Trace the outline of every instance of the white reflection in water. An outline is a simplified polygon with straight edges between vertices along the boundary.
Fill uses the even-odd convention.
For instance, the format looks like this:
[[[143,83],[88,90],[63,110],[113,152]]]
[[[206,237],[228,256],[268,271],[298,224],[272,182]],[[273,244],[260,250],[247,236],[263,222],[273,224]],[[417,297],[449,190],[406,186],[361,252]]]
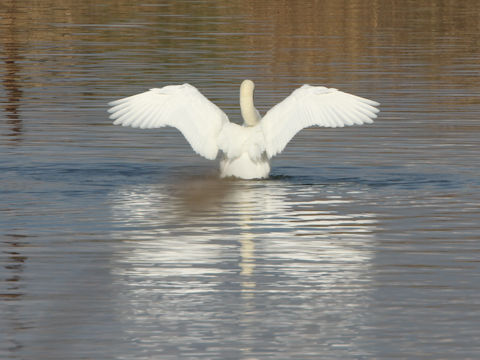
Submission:
[[[177,185],[167,184],[122,187],[112,196],[112,216],[117,222],[115,238],[123,241],[117,243],[116,259],[113,264],[113,272],[129,290],[121,311],[128,319],[141,328],[151,321],[162,321],[163,326],[177,326],[184,321],[203,322],[207,328],[219,330],[217,320],[237,314],[239,322],[252,329],[243,333],[244,337],[254,339],[257,326],[271,327],[270,321],[282,321],[283,311],[271,313],[256,307],[256,303],[274,296],[287,304],[294,301],[290,311],[297,312],[299,298],[306,303],[296,319],[289,319],[293,325],[300,321],[322,323],[321,317],[333,312],[338,320],[325,320],[337,335],[345,332],[351,345],[358,348],[357,340],[351,338],[349,327],[363,324],[364,318],[358,308],[365,305],[370,289],[367,272],[372,260],[376,221],[375,214],[361,212],[362,206],[355,207],[355,197],[340,195],[328,187],[291,184],[279,181],[245,182],[234,182],[206,179],[194,180]],[[234,300],[230,297],[232,293],[240,296]],[[149,316],[138,316],[147,310]],[[259,318],[266,322],[255,325]],[[297,336],[304,336],[299,329]],[[145,301],[152,302],[145,307]]]
[[[262,258],[293,260],[301,260],[306,268],[324,268],[326,260],[338,265],[344,262],[368,265],[376,222],[375,214],[365,213],[345,213],[353,200],[330,194],[326,191],[319,194],[320,187],[291,185],[286,183],[270,181],[252,183],[219,181],[211,179],[199,179],[177,185],[167,184],[132,186],[121,188],[114,194],[112,204],[113,217],[119,225],[115,237],[131,244],[133,248],[119,258],[120,263],[136,264],[141,267],[121,270],[149,276],[183,275],[220,273],[229,270],[214,266],[235,246],[230,239],[237,239],[239,246],[241,275],[251,275],[255,267],[255,247],[261,247]],[[294,267],[288,269],[290,275],[300,270],[296,262]]]

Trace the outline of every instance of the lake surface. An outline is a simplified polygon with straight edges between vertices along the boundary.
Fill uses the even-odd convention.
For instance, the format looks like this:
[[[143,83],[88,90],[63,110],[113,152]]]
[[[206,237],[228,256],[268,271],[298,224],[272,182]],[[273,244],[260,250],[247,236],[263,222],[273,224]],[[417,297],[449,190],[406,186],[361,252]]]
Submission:
[[[272,1],[126,1],[4,0],[0,5],[0,359],[480,359],[480,3],[476,1],[328,1],[296,2]],[[333,87],[381,102],[381,113],[375,124],[341,129],[312,128],[302,131],[272,163],[272,177],[262,181],[218,181],[218,163],[198,157],[175,129],[139,130],[112,126],[106,112],[108,101],[169,84],[191,83],[228,113],[231,120],[239,124],[238,88],[245,77],[256,81],[256,107],[263,113],[303,83]]]

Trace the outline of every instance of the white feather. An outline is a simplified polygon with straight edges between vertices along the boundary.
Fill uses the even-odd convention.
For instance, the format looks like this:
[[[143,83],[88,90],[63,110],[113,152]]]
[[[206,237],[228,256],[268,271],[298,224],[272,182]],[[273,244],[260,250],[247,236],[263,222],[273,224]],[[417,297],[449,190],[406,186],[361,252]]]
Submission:
[[[249,157],[254,161],[259,161],[265,151],[265,142],[263,133],[260,126],[254,126],[250,127],[242,126],[232,123],[226,123],[219,135],[217,143],[220,150],[222,150],[226,156],[231,159],[238,158],[244,153],[248,153]]]
[[[269,158],[281,152],[298,131],[306,127],[312,126],[331,127],[342,127],[346,125],[372,123],[379,110],[375,108],[379,103],[330,88],[303,85],[281,102],[268,111],[260,122],[265,138],[265,149]]]
[[[195,152],[209,159],[215,159],[218,153],[217,138],[224,124],[229,122],[226,114],[214,104],[205,97],[194,87],[188,84],[166,86],[162,88],[155,88],[143,93],[110,102],[110,119],[114,120],[114,124],[139,128],[158,128],[166,126],[176,127],[184,136]]]

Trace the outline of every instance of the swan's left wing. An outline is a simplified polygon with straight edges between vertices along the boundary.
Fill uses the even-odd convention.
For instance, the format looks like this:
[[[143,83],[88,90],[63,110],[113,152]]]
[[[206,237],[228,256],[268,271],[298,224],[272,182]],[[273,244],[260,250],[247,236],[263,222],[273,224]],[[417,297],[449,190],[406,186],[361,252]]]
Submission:
[[[160,88],[149,89],[149,91],[108,103],[112,107],[108,110],[111,114],[110,119],[114,120],[114,124],[142,128],[158,128],[166,126],[176,127],[185,137],[195,152],[211,160],[216,158],[218,151],[217,138],[224,124],[229,123],[227,115],[198,91],[194,86],[187,84],[181,85],[171,85]]]
[[[260,122],[265,138],[265,149],[269,158],[281,152],[292,138],[302,129],[310,126],[333,127],[340,127],[357,124],[371,123],[379,111],[376,107],[379,103],[331,88],[303,85],[281,102],[268,111]]]

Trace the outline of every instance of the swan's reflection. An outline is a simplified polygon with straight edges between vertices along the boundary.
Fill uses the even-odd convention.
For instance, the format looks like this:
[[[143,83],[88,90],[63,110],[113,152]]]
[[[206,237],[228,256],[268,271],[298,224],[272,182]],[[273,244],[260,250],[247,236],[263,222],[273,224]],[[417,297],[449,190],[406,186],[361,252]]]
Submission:
[[[119,189],[112,197],[112,215],[117,222],[114,237],[125,241],[117,243],[117,255],[112,271],[130,290],[125,296],[121,311],[133,332],[155,323],[164,331],[172,331],[184,341],[203,341],[234,332],[232,323],[241,328],[241,337],[246,350],[262,340],[259,331],[267,328],[280,337],[288,335],[279,331],[287,325],[298,332],[287,336],[299,337],[299,342],[317,336],[318,327],[322,323],[340,338],[342,333],[352,342],[348,330],[364,321],[360,309],[370,291],[369,279],[367,273],[373,254],[374,233],[376,224],[375,215],[362,212],[356,203],[355,195],[348,196],[328,187],[299,185],[278,181],[248,182],[233,182],[202,179],[176,185],[169,184],[130,186]],[[185,329],[195,324],[201,327],[193,332]],[[152,338],[144,341],[156,341]]]

